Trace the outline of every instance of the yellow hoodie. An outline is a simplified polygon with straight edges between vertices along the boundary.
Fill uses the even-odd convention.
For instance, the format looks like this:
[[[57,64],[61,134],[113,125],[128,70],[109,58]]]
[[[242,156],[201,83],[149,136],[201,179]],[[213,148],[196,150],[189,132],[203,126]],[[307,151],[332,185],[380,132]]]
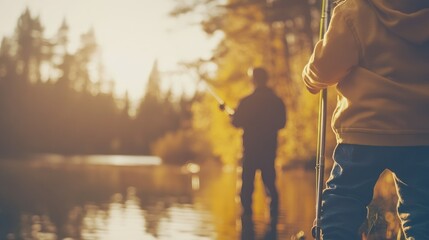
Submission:
[[[338,96],[337,108],[333,115],[332,126],[336,135],[338,143],[344,143],[383,146],[404,146],[429,145],[429,0],[346,0],[334,9],[330,26],[323,40],[318,42],[310,59],[303,72],[303,80],[310,92],[315,93],[321,89],[331,85],[336,85]]]

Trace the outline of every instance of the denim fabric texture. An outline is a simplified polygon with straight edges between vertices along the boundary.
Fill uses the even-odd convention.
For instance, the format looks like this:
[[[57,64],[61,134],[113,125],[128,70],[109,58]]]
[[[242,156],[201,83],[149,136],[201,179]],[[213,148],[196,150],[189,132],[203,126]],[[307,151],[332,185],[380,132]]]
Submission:
[[[358,232],[367,215],[367,207],[372,200],[374,187],[381,173],[387,169],[392,172],[398,196],[398,215],[401,221],[403,229],[407,239],[429,239],[429,146],[388,147],[384,146],[372,146],[348,144],[339,144],[334,151],[334,165],[322,196],[322,205],[321,224],[324,240],[348,240],[361,239]]]

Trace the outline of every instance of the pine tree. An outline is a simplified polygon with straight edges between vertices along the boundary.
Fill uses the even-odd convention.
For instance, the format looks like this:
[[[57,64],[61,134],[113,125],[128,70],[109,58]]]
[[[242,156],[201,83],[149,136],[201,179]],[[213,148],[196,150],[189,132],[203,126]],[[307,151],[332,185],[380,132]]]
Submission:
[[[15,35],[17,46],[17,71],[22,81],[26,83],[32,82],[36,82],[40,80],[40,65],[43,58],[43,48],[45,41],[43,37],[43,30],[44,30],[39,17],[32,17],[28,7],[23,14],[19,17],[15,31]]]

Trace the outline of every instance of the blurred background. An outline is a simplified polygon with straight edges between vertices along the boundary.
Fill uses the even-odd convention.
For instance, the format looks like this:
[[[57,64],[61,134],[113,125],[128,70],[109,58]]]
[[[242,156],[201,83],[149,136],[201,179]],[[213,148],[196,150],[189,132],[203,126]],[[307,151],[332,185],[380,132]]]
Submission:
[[[229,117],[219,110],[217,101],[209,92],[214,92],[234,109],[240,99],[253,91],[246,71],[253,66],[266,66],[271,76],[269,84],[284,101],[287,107],[287,127],[279,133],[278,164],[278,186],[281,193],[281,213],[278,230],[280,239],[289,239],[302,230],[310,237],[310,230],[314,217],[315,193],[314,161],[316,152],[318,96],[309,94],[301,82],[301,72],[317,39],[320,16],[320,1],[316,0],[98,0],[0,0],[0,239],[173,239],[238,239],[241,227],[237,223],[240,210],[237,194],[240,184],[241,132],[231,126]],[[368,222],[362,228],[363,239],[396,239],[398,231],[395,209],[396,199],[391,176],[383,175],[377,187]],[[255,239],[262,238],[266,229],[267,208],[262,187],[258,176],[255,197]],[[336,142],[331,130],[327,132],[327,174],[332,163],[330,157]],[[329,112],[333,111],[336,101],[335,88],[329,91]]]

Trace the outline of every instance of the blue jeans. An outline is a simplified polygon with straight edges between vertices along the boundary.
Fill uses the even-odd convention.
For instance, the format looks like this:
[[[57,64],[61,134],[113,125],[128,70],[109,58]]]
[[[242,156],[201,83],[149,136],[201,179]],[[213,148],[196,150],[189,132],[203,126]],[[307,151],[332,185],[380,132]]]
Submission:
[[[398,196],[397,210],[405,235],[409,239],[429,239],[429,146],[396,147],[372,146],[345,144],[339,144],[334,153],[334,164],[325,190],[322,195],[322,203],[321,226],[324,240],[346,240],[361,239],[358,233],[359,228],[366,218],[367,214],[367,207],[372,200],[374,187],[381,173],[387,168],[392,171]]]

